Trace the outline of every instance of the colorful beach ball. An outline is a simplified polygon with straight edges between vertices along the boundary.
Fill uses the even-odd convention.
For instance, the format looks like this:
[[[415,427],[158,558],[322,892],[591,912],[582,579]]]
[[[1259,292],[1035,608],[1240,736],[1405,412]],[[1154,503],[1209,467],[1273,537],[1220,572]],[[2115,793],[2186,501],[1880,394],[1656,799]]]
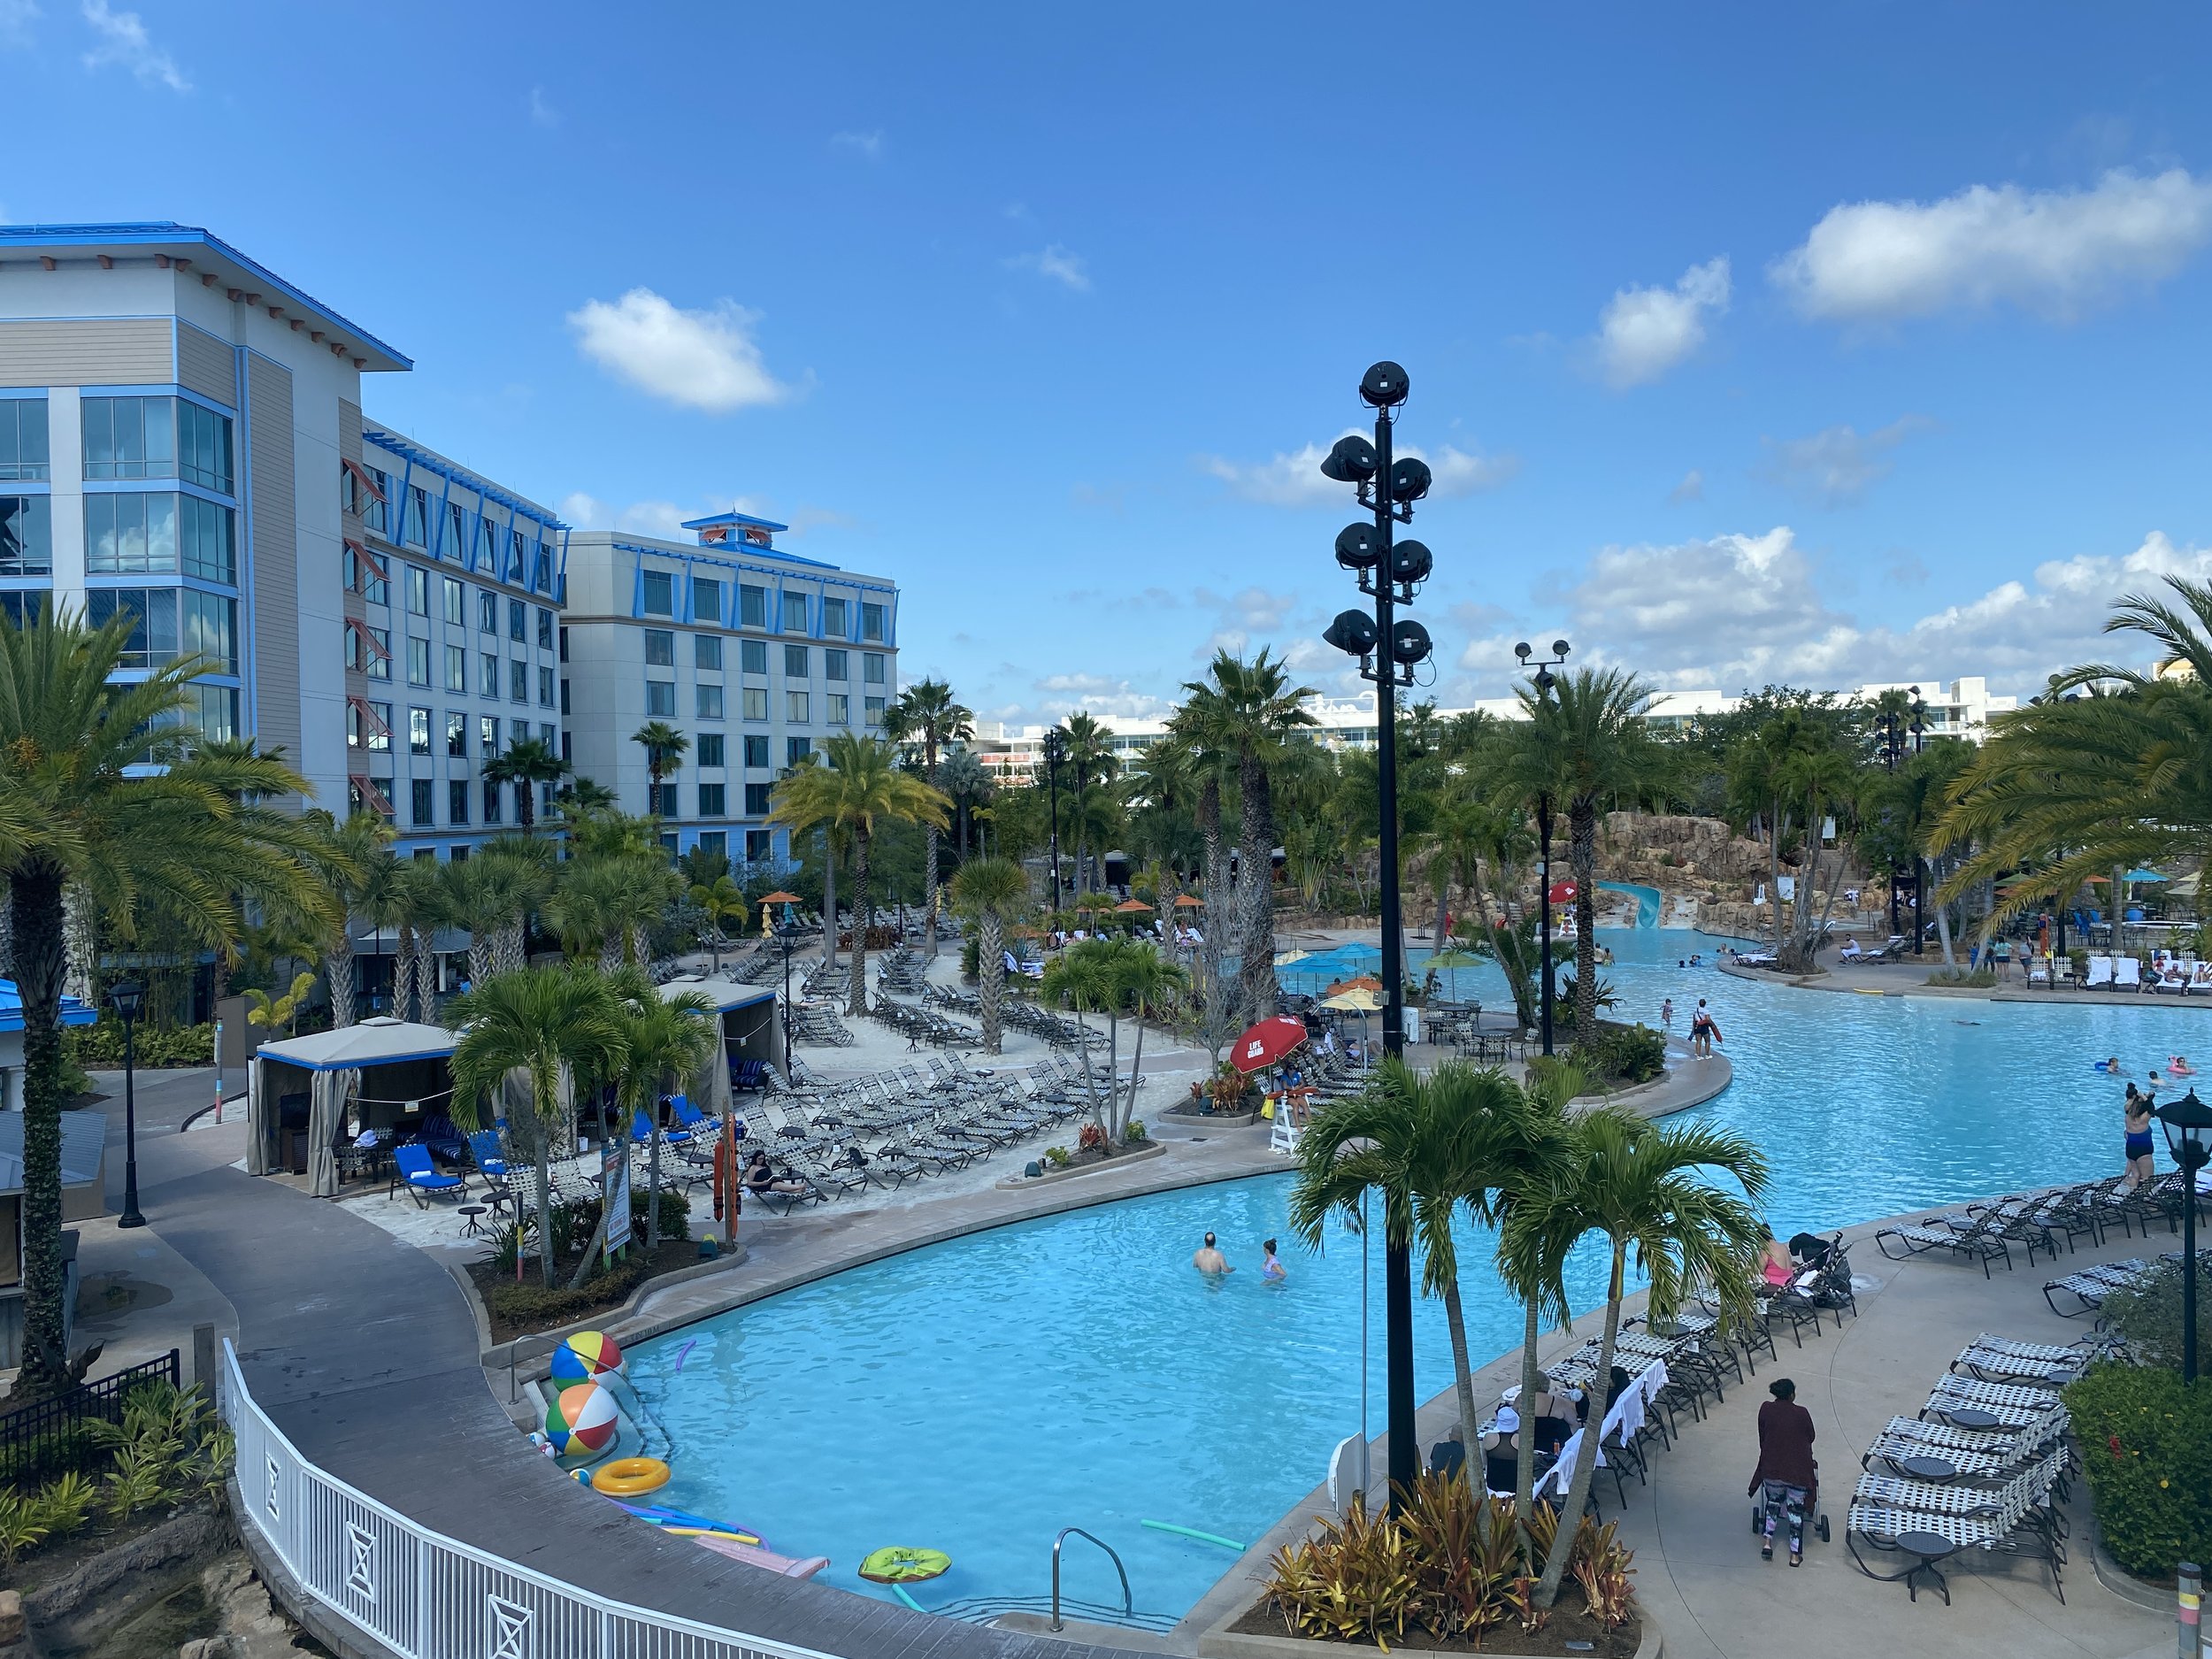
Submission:
[[[624,1360],[615,1340],[599,1332],[580,1332],[567,1337],[556,1349],[550,1358],[550,1373],[554,1381],[561,1386],[594,1379],[604,1372],[621,1371]]]
[[[547,1409],[544,1432],[557,1455],[566,1456],[599,1454],[612,1446],[618,1431],[617,1406],[611,1392],[592,1382],[580,1382],[560,1389]]]

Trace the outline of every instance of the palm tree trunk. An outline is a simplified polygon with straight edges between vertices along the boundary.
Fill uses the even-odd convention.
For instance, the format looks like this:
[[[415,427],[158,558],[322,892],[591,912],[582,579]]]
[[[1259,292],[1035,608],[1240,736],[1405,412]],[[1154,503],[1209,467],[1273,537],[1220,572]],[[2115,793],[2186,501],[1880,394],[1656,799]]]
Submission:
[[[865,982],[867,932],[870,919],[869,869],[870,833],[864,826],[855,825],[853,848],[853,872],[855,931],[849,969],[847,1016],[856,1018],[868,1013]]]
[[[549,1187],[550,1126],[541,1120],[534,1132],[537,1180],[537,1216],[543,1287],[550,1292],[555,1286],[556,1272],[553,1251]]]
[[[417,963],[414,944],[414,932],[411,923],[401,922],[396,931],[396,952],[393,972],[393,1015],[403,1022],[414,1020],[415,983]]]
[[[607,931],[603,937],[598,965],[602,973],[612,973],[621,966],[625,951],[625,929],[618,926]]]
[[[485,926],[472,930],[469,951],[469,964],[472,986],[481,986],[493,973],[494,942],[492,927]]]
[[[1145,1031],[1143,1004],[1138,1003],[1134,1014],[1136,1038],[1133,1060],[1133,1071],[1126,1098],[1125,1109],[1118,1112],[1110,1133],[1112,1145],[1119,1146],[1126,1134],[1129,1124],[1133,1120],[1141,1077],[1141,1061]]]
[[[334,1027],[342,1029],[351,1026],[356,1020],[354,975],[354,953],[349,940],[343,940],[325,952],[323,965],[332,1010]]]
[[[1524,1411],[1522,1427],[1517,1438],[1515,1509],[1517,1519],[1525,1525],[1533,1509],[1534,1452],[1532,1424]],[[1540,1326],[1539,1305],[1532,1296],[1525,1303],[1525,1325],[1520,1401],[1532,1402],[1543,1386],[1538,1363],[1538,1346]]]
[[[1273,963],[1271,879],[1272,823],[1269,786],[1264,766],[1256,756],[1240,759],[1240,781],[1242,812],[1239,905],[1243,919],[1240,981],[1244,1016],[1249,1025],[1273,1014],[1280,991]]]
[[[1111,1119],[1119,1088],[1118,1055],[1118,1014],[1110,1007],[1109,1013],[1110,1055],[1105,1093],[1102,1103],[1099,1096],[1094,1092],[1094,1118],[1102,1132],[1111,1139]]]
[[[926,823],[925,827],[925,849],[926,880],[926,951],[933,961],[939,949],[938,920],[941,900],[939,870],[939,843],[938,832],[933,823]]]
[[[1596,804],[1594,797],[1578,796],[1571,803],[1571,861],[1576,880],[1577,941],[1576,946],[1577,978],[1575,1009],[1577,1042],[1586,1043],[1595,1040],[1597,998],[1594,895],[1596,842]]]
[[[1471,1379],[1471,1368],[1460,1292],[1455,1273],[1445,1280],[1443,1300],[1453,1354],[1463,1445],[1471,1459],[1479,1458],[1479,1417]],[[1520,1438],[1526,1440],[1525,1427]]]
[[[1769,902],[1771,906],[1775,950],[1778,956],[1782,944],[1781,901],[1779,887],[1780,874],[1780,842],[1782,829],[1780,804],[1778,799],[1774,803],[1768,827],[1770,856],[1770,881],[1769,890]]]
[[[12,1396],[21,1402],[65,1388],[70,1381],[64,1330],[65,1277],[60,1242],[62,1222],[59,1116],[63,1107],[60,1009],[65,969],[63,876],[59,868],[40,860],[15,872],[10,899],[15,973],[24,1011],[23,1276],[26,1302],[23,1363]]]
[[[415,974],[417,991],[421,1010],[420,1018],[427,1024],[435,1014],[438,978],[434,933],[425,930],[417,933],[415,942],[417,956]]]
[[[836,893],[836,871],[837,855],[834,841],[826,827],[824,831],[824,917],[825,936],[824,960],[833,972],[837,964],[838,933]]]
[[[1003,941],[1002,922],[995,910],[984,909],[979,918],[979,997],[981,1008],[981,1031],[985,1051],[995,1056],[1002,1052],[1002,1012],[1005,987]]]
[[[1605,1398],[1616,1351],[1624,1283],[1625,1245],[1617,1241],[1613,1248],[1607,1309],[1595,1373],[1589,1388],[1588,1414],[1567,1499],[1537,1593],[1539,1603],[1552,1606],[1559,1594],[1582,1515],[1586,1508],[1601,1445],[1608,1408]]]
[[[648,1097],[649,1131],[649,1198],[648,1238],[649,1249],[657,1252],[661,1241],[658,1206],[661,1167],[659,1155],[662,1145],[662,1130],[659,1117],[659,1102],[657,1088]]]
[[[1472,893],[1481,929],[1481,937],[1487,938],[1492,935],[1491,915],[1479,859],[1471,862],[1469,867],[1467,886]]]

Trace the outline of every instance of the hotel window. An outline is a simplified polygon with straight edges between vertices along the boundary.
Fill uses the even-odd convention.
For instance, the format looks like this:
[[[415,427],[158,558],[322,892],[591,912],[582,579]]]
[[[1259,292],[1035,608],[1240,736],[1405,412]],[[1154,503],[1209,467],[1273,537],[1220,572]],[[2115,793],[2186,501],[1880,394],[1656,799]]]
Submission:
[[[715,579],[694,577],[692,585],[692,620],[718,623],[721,620],[721,581]]]
[[[370,627],[366,631],[369,636],[380,649],[367,653],[367,658],[363,666],[363,671],[367,678],[374,680],[389,681],[392,672],[389,644],[390,634],[388,629]]]
[[[822,599],[824,632],[827,637],[842,639],[849,637],[848,613],[848,600],[826,596]]]
[[[136,480],[180,477],[201,487],[228,495],[233,484],[231,424],[228,419],[186,400],[165,396],[94,397],[82,399],[85,478],[96,480]]]
[[[0,399],[0,481],[46,481],[50,476],[47,402],[43,397]]]
[[[413,826],[425,826],[434,825],[434,780],[426,779],[411,780],[411,821]]]
[[[741,712],[742,718],[748,721],[765,722],[768,718],[768,693],[764,688],[747,687],[741,693],[742,704]]]
[[[655,809],[656,815],[664,818],[672,818],[679,816],[678,787],[674,782],[665,782],[660,786],[658,803]]]
[[[196,685],[198,709],[197,730],[209,741],[228,742],[235,736],[237,728],[238,692],[236,688],[203,684]]]
[[[444,649],[444,689],[454,692],[466,692],[465,649],[457,645],[446,645]]]
[[[765,783],[749,783],[745,785],[745,816],[757,818],[764,816],[772,810],[770,798],[772,785]]]
[[[803,592],[787,591],[780,595],[782,632],[788,634],[804,634],[809,631],[808,614],[808,595]]]
[[[743,738],[743,764],[749,768],[767,768],[770,764],[770,740],[765,735],[748,735]]]
[[[843,694],[829,694],[826,696],[826,723],[833,726],[849,726],[849,697]]]
[[[787,765],[797,765],[804,763],[813,751],[810,739],[802,736],[787,738]]]
[[[481,821],[487,825],[496,825],[502,821],[502,786],[496,781],[485,780],[482,787],[483,816]]]
[[[366,468],[378,493],[367,494],[360,506],[367,527],[379,534],[388,536],[390,521],[389,503],[393,496],[393,486],[390,475],[377,468]]]
[[[807,679],[810,673],[810,649],[805,646],[786,644],[783,651],[785,677],[797,680]]]
[[[481,656],[481,668],[479,683],[480,694],[488,699],[496,699],[500,694],[500,657],[495,654],[486,653]]]
[[[725,736],[718,733],[700,733],[696,740],[696,764],[703,768],[721,768],[725,763]]]
[[[701,684],[695,687],[697,718],[719,720],[724,718],[724,687],[713,684]]]
[[[672,681],[649,680],[646,685],[646,712],[649,718],[673,718],[675,711],[675,687]]]
[[[419,547],[426,546],[427,505],[426,491],[421,487],[411,487],[407,498],[403,528],[403,539],[406,544]]]
[[[525,540],[519,530],[511,530],[509,535],[509,560],[507,580],[522,583],[525,572],[526,553]]]
[[[467,550],[466,524],[467,515],[462,504],[449,503],[448,506],[448,518],[449,525],[449,537],[442,551],[446,557],[457,560],[463,559]]]
[[[50,500],[46,495],[19,496],[0,495],[0,575],[17,576],[50,575],[53,570]]]
[[[557,740],[556,727],[551,723],[541,723],[539,729],[541,741],[549,749],[555,746]],[[547,787],[549,793],[551,787],[549,783]]]
[[[741,640],[741,669],[743,673],[765,676],[768,672],[766,641],[756,640]]]
[[[649,616],[670,617],[673,615],[673,579],[672,573],[648,571],[642,573],[641,603],[643,613]]]
[[[364,749],[371,752],[388,753],[391,748],[390,719],[391,707],[388,703],[369,703],[365,718],[360,705],[349,703],[347,709],[348,747]]]
[[[718,672],[723,667],[722,641],[718,635],[702,634],[693,635],[695,641],[695,668]]]
[[[176,496],[165,495],[130,494],[96,494],[84,496],[87,569],[93,573],[174,572],[178,568],[176,540]]]
[[[744,627],[766,628],[766,589],[761,586],[740,585],[740,625]]]
[[[564,678],[560,682],[560,695],[559,704],[561,713],[565,716],[570,715],[571,710],[571,682]]]
[[[887,684],[887,658],[881,654],[868,653],[864,655],[864,680],[869,684],[879,685]]]
[[[698,784],[699,816],[718,818],[725,815],[726,787],[723,783],[703,783]]]
[[[466,826],[470,821],[470,782],[465,779],[448,780],[449,801],[449,823],[457,826]]]
[[[180,645],[184,653],[206,657],[234,674],[237,669],[235,602],[224,596],[188,589],[181,592],[182,629]]]
[[[880,727],[884,723],[886,703],[885,698],[870,696],[864,699],[864,712],[865,725],[870,727]]]
[[[479,631],[486,633],[496,633],[498,625],[498,600],[495,595],[488,590],[479,590]]]
[[[555,629],[553,611],[540,606],[535,612],[537,645],[541,649],[550,650],[555,648]]]
[[[558,628],[557,638],[557,660],[564,664],[569,661],[569,630],[565,626]]]
[[[772,832],[763,830],[753,830],[744,833],[745,856],[748,863],[757,863],[767,860],[772,854]]]
[[[849,653],[842,649],[829,649],[824,652],[825,677],[829,681],[844,682],[849,681]]]
[[[727,835],[724,831],[703,831],[698,835],[697,847],[702,852],[715,856],[726,856]]]
[[[530,701],[530,664],[525,660],[514,659],[510,662],[510,701],[526,703]]]
[[[509,633],[511,640],[516,642],[528,643],[528,607],[521,601],[511,598],[508,602]]]
[[[868,642],[879,642],[885,641],[885,607],[879,603],[862,603],[861,607],[861,639]]]
[[[495,758],[500,754],[500,721],[498,717],[480,716],[478,719],[480,752],[484,760]]]
[[[409,710],[409,750],[411,755],[428,757],[431,753],[431,712],[427,708],[413,707]]]
[[[388,584],[372,562],[349,547],[344,555],[344,576],[348,589],[363,596],[368,603],[382,605],[388,604]]]
[[[117,666],[126,669],[154,669],[174,661],[179,648],[177,590],[170,588],[151,589],[93,589],[86,595],[86,620],[93,628],[102,627],[119,616],[129,618],[131,627]]]
[[[550,708],[554,703],[554,671],[550,665],[541,664],[537,669],[538,688],[538,704]]]
[[[480,564],[496,579],[513,580],[511,573],[502,569],[500,562],[501,541],[497,530],[488,518],[479,517],[478,551]]]
[[[465,759],[468,755],[468,717],[465,712],[450,711],[446,714],[446,751],[449,757]]]
[[[404,566],[404,573],[407,609],[411,614],[428,617],[428,590],[426,572],[419,566]]]
[[[411,686],[426,687],[430,684],[429,651],[428,641],[410,637],[406,641],[408,672],[407,683]]]
[[[648,628],[643,633],[645,662],[648,666],[673,667],[675,659],[673,632]]]
[[[442,579],[442,619],[449,625],[465,626],[466,623],[465,608],[465,590],[463,582],[450,577]]]
[[[787,691],[787,721],[795,724],[807,724],[810,719],[810,695],[805,691]]]

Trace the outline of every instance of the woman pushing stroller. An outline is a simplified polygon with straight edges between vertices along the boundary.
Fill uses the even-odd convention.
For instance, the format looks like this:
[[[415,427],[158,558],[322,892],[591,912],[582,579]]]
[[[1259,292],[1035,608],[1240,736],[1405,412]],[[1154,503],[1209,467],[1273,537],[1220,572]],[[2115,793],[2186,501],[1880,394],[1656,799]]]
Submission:
[[[1805,1524],[1817,1497],[1817,1464],[1812,1452],[1816,1432],[1810,1413],[1794,1402],[1794,1382],[1784,1378],[1770,1384],[1772,1398],[1760,1406],[1757,1419],[1761,1454],[1747,1494],[1764,1499],[1763,1525],[1760,1533],[1762,1559],[1771,1560],[1778,1522],[1786,1517],[1788,1530],[1788,1563],[1793,1568],[1801,1564]]]

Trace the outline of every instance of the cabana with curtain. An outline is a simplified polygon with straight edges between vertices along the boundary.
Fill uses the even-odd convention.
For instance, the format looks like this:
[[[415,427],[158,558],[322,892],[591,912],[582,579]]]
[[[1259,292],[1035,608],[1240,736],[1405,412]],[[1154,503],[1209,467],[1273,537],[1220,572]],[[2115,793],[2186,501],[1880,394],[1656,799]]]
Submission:
[[[782,1069],[783,1062],[782,1031],[776,1017],[777,992],[772,988],[742,985],[726,979],[682,975],[658,987],[664,999],[672,1000],[688,992],[702,995],[716,1007],[721,1039],[722,1064],[711,1069],[703,1088],[700,1109],[718,1121],[733,1104],[732,1071],[739,1060],[757,1060]]]
[[[264,1044],[250,1064],[247,1172],[255,1175],[305,1168],[315,1196],[334,1196],[338,1189],[336,1147],[352,1118],[360,1128],[403,1136],[434,1117],[450,1114],[449,1059],[458,1037],[443,1027],[379,1017],[346,1028]]]

